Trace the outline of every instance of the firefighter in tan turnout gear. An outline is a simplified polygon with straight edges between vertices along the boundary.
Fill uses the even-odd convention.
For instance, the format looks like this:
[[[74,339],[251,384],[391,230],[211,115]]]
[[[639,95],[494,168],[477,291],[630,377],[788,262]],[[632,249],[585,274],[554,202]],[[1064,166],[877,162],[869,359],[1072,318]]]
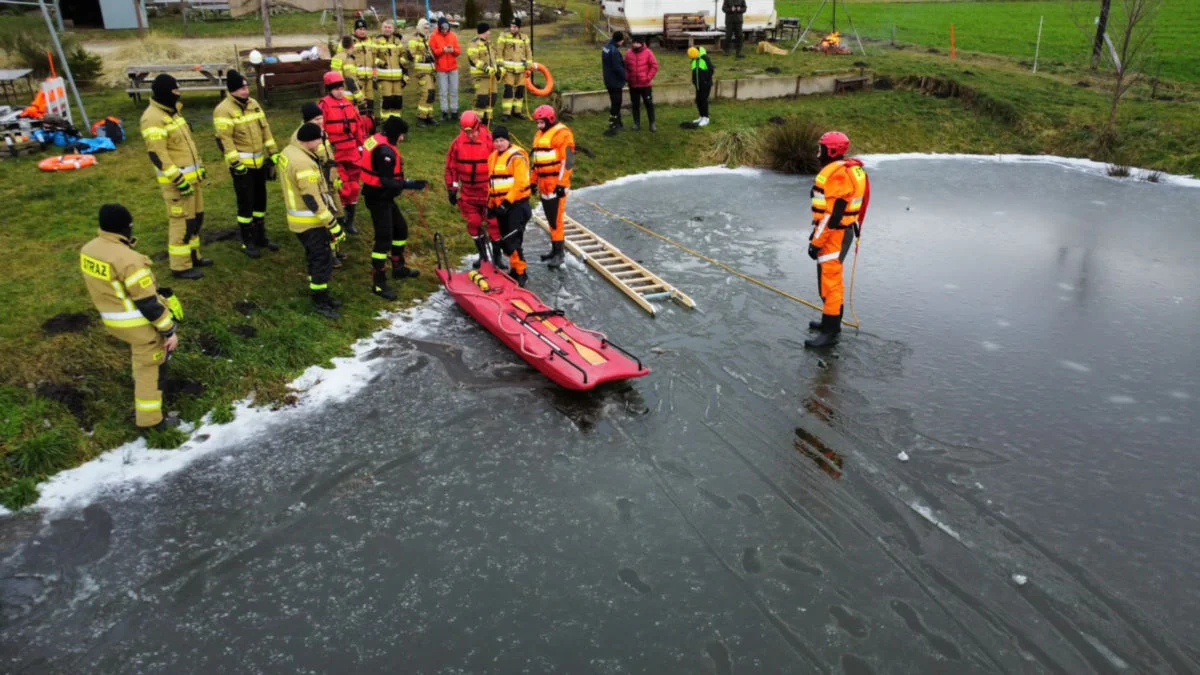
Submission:
[[[417,96],[417,123],[424,126],[435,126],[437,123],[433,116],[436,91],[435,60],[434,55],[429,43],[429,22],[423,18],[417,22],[417,31],[408,42],[408,51],[412,60],[412,66],[417,78],[418,91]]]
[[[375,59],[377,83],[376,87],[381,103],[379,118],[380,124],[391,116],[402,116],[404,104],[403,97],[404,89],[410,78],[409,72],[410,60],[403,38],[395,32],[395,23],[388,19],[382,23],[382,34],[376,37],[371,46]]]
[[[123,205],[106,203],[99,209],[99,235],[87,243],[80,252],[80,267],[86,287],[107,331],[131,347],[136,425],[141,429],[160,428],[177,425],[177,420],[164,421],[162,412],[167,360],[171,352],[177,347],[176,320],[182,319],[182,307],[169,289],[157,287],[149,258],[134,250],[135,240],[132,235],[132,215]]]
[[[325,142],[321,127],[311,122],[306,122],[297,131],[293,140],[283,152],[280,159],[281,181],[289,229],[296,234],[305,249],[310,292],[316,312],[332,319],[339,318],[336,309],[341,303],[330,296],[328,289],[334,262],[333,245],[346,239],[343,230],[335,216],[338,206],[332,197],[333,188],[327,183],[326,172],[321,165],[319,153]]]
[[[468,44],[467,55],[475,96],[474,110],[485,127],[490,127],[496,98],[497,76],[498,71],[496,57],[489,40],[492,28],[485,21],[477,24],[477,36]]]
[[[168,212],[168,253],[173,277],[198,280],[204,275],[194,267],[211,266],[213,261],[201,257],[199,232],[203,223],[204,209],[200,185],[207,177],[191,134],[189,125],[181,113],[178,84],[174,77],[164,73],[157,76],[152,84],[152,100],[140,119],[140,128],[151,161],[154,166]]]
[[[227,76],[228,95],[214,108],[213,121],[217,146],[229,168],[237,200],[237,221],[242,240],[243,252],[251,258],[259,258],[261,248],[276,252],[280,248],[267,237],[265,226],[267,195],[266,181],[277,179],[275,161],[278,157],[278,149],[263,109],[257,101],[249,96],[249,88],[246,80],[237,70],[231,70]]]
[[[502,77],[503,89],[501,108],[503,114],[501,119],[506,120],[511,117],[524,118],[523,112],[525,91],[524,74],[533,58],[528,38],[520,33],[521,21],[520,17],[513,17],[509,33],[502,35],[498,40],[500,67],[503,73]]]

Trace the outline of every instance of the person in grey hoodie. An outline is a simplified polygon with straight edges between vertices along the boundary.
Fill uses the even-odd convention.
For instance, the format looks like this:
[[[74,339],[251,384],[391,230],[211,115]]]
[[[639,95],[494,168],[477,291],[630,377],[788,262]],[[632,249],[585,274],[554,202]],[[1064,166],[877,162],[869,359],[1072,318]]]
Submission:
[[[627,82],[625,66],[622,53],[620,49],[624,42],[624,35],[622,31],[614,31],[611,40],[602,48],[602,62],[604,83],[610,98],[610,111],[609,130],[605,133],[614,134],[619,129],[624,128],[621,119],[621,111],[623,92]]]

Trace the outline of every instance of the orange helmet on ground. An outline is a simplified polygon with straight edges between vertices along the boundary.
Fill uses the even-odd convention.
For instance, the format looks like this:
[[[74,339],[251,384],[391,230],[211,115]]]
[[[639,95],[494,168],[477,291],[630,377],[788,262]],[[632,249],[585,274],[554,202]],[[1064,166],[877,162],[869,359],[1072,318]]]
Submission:
[[[533,120],[546,120],[548,124],[554,124],[556,120],[555,112],[553,107],[549,105],[544,104],[535,109],[533,116]]]
[[[476,112],[472,110],[466,110],[460,117],[460,126],[463,131],[470,131],[476,129],[481,124],[481,120]]]
[[[836,131],[831,131],[822,135],[819,140],[819,145],[825,148],[828,156],[835,159],[845,156],[849,149],[850,145],[850,140],[846,134]]]

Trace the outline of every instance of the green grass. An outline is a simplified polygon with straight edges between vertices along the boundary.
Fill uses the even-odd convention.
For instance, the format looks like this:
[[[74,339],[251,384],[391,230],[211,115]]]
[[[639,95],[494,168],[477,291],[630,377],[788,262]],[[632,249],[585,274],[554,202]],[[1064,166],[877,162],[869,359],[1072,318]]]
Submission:
[[[263,33],[262,22],[256,14],[234,18],[211,18],[205,21],[189,20],[186,29],[186,37],[256,37],[261,41]],[[319,13],[291,12],[271,17],[272,36],[283,36],[297,34],[336,34],[337,24],[331,15],[322,26]],[[4,15],[0,22],[0,33],[12,31],[36,31],[45,35],[45,23],[40,13],[35,11],[16,15]],[[81,26],[68,29],[67,33],[84,40],[136,39],[138,35],[137,29],[117,30],[106,30],[96,27]],[[178,13],[164,16],[150,17],[148,29],[156,34],[173,37],[185,37],[185,27]],[[352,26],[353,20],[347,18],[347,31]]]
[[[1044,19],[1039,68],[1057,65],[1080,68],[1089,62],[1095,29],[1092,23],[1100,3],[1065,0],[1037,1],[955,1],[935,2],[851,2],[847,8],[854,26],[864,40],[891,41],[893,25],[897,42],[940,49],[948,53],[950,49],[950,24],[955,24],[956,50],[1009,56],[1032,64],[1040,19]],[[1200,81],[1200,50],[1196,46],[1200,30],[1200,3],[1193,0],[1164,0],[1151,45],[1158,51],[1148,69],[1152,74],[1160,65],[1162,78],[1192,82]],[[780,17],[799,17],[805,26],[820,4],[819,0],[779,0],[776,5]],[[812,27],[823,34],[831,28],[832,5],[829,1]],[[1110,35],[1115,34],[1120,18],[1119,2],[1114,2],[1110,22]],[[848,34],[849,25],[839,3],[838,28]]]
[[[80,172],[42,173],[35,168],[40,157],[0,160],[0,203],[11,205],[0,224],[0,274],[19,290],[6,298],[0,350],[0,503],[16,508],[36,498],[36,481],[133,438],[128,350],[95,323],[81,333],[46,335],[41,324],[58,313],[93,313],[77,268],[78,248],[94,235],[97,207],[107,201],[122,201],[133,211],[140,250],[152,256],[166,252],[165,214],[136,125],[143,109],[118,91],[94,90],[84,95],[92,118],[110,114],[123,118],[130,140],[115,152],[100,156],[97,167]],[[909,76],[928,76],[955,83],[961,97],[939,98],[908,89],[758,102],[713,102],[713,126],[695,132],[678,126],[696,115],[693,106],[659,106],[659,134],[629,132],[604,138],[605,114],[580,116],[570,122],[581,148],[575,184],[582,186],[641,171],[702,165],[709,150],[731,130],[765,130],[771,117],[793,117],[850,134],[855,152],[1055,153],[1179,173],[1200,173],[1200,118],[1194,85],[1177,85],[1173,101],[1150,100],[1144,87],[1133,90],[1120,118],[1117,145],[1109,156],[1096,155],[1095,131],[1106,110],[1100,78],[1078,88],[1075,74],[1033,75],[1012,60],[968,53],[956,60],[921,50],[874,47],[865,61],[869,68],[898,82]],[[232,403],[253,393],[259,405],[282,406],[292,400],[286,384],[308,367],[348,353],[348,345],[380,328],[379,310],[417,302],[435,289],[430,233],[444,232],[457,256],[471,249],[459,213],[446,203],[441,181],[445,149],[456,130],[447,124],[433,130],[415,129],[402,147],[408,176],[432,181],[425,204],[403,197],[419,279],[398,285],[402,300],[389,304],[372,295],[368,283],[370,217],[364,213],[359,221],[364,233],[349,243],[350,260],[333,276],[332,292],[346,301],[340,321],[327,321],[311,312],[300,245],[285,227],[276,183],[269,186],[268,232],[284,249],[252,262],[234,241],[204,244],[203,252],[217,262],[201,282],[169,283],[164,260],[154,268],[178,293],[187,311],[179,351],[171,363],[171,379],[192,385],[166,405],[191,422],[211,412],[217,424],[232,419]],[[599,45],[586,43],[570,19],[538,33],[537,59],[550,65],[562,90],[600,89]],[[216,96],[186,96],[185,109],[213,181],[204,187],[207,233],[234,227],[234,195],[212,139],[211,114]],[[715,54],[720,78],[764,76],[770,67],[792,75],[849,66],[858,60],[799,53],[782,58],[753,54],[740,61]],[[657,83],[687,81],[687,62],[681,52],[657,50],[662,67]],[[299,102],[267,110],[275,135],[286,140],[299,121]],[[527,121],[509,126],[526,146],[534,128]],[[183,437],[169,433],[150,440],[158,447],[174,447]],[[533,287],[537,290],[542,267],[532,265]],[[204,354],[200,343],[220,353]]]

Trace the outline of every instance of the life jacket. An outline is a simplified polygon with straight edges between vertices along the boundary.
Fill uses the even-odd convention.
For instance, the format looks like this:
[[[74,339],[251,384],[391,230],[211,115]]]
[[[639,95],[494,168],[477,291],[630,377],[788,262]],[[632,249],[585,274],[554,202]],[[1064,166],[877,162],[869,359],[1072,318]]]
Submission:
[[[525,158],[525,152],[513,143],[503,154],[495,150],[489,158],[489,205],[496,205],[511,195],[514,199],[508,200],[514,203],[529,198],[533,192],[527,174],[523,176],[518,175],[514,160],[518,156]],[[516,193],[512,194],[515,187]]]
[[[358,148],[364,135],[356,105],[348,98],[337,99],[330,95],[321,99],[319,103],[323,114],[325,131],[335,151],[335,159],[340,162],[357,161],[360,155]]]
[[[452,146],[452,152],[447,161],[447,184],[453,184],[468,192],[473,192],[479,190],[488,183],[489,178],[487,162],[493,148],[487,128],[480,125],[476,140],[472,141],[464,134],[460,134]]]
[[[832,161],[822,169],[815,178],[813,187],[810,192],[811,198],[813,223],[820,223],[829,211],[826,192],[827,188],[844,180],[850,180],[851,194],[847,195],[838,184],[839,195],[833,196],[836,199],[845,199],[847,206],[839,223],[828,223],[828,228],[836,230],[857,226],[861,217],[864,197],[869,182],[860,160],[843,160]],[[832,182],[839,173],[843,173],[845,178]]]
[[[122,120],[116,117],[109,116],[94,123],[91,128],[93,137],[105,137],[110,139],[114,144],[123,142],[125,135],[122,124]]]
[[[400,181],[404,180],[402,157],[395,145],[389,142],[385,134],[379,133],[369,138],[364,144],[364,150],[357,163],[362,172],[361,177],[361,184],[377,188],[383,188],[381,176],[374,171],[372,156],[375,149],[380,146],[391,148],[395,154],[397,159],[394,170],[394,175],[388,177]]]
[[[559,122],[544,131],[537,134],[532,147],[531,162],[533,173],[537,176],[539,184],[545,179],[552,177],[556,178],[562,173],[564,160],[560,155],[559,150],[554,141],[561,135],[569,133],[568,129]]]
[[[862,204],[855,228],[856,235],[861,236],[861,231],[865,218],[869,204],[870,196],[870,188],[869,175],[863,172],[865,183],[862,200]],[[858,159],[850,159],[846,161],[846,165],[850,167],[863,167],[864,165],[862,161]]]

